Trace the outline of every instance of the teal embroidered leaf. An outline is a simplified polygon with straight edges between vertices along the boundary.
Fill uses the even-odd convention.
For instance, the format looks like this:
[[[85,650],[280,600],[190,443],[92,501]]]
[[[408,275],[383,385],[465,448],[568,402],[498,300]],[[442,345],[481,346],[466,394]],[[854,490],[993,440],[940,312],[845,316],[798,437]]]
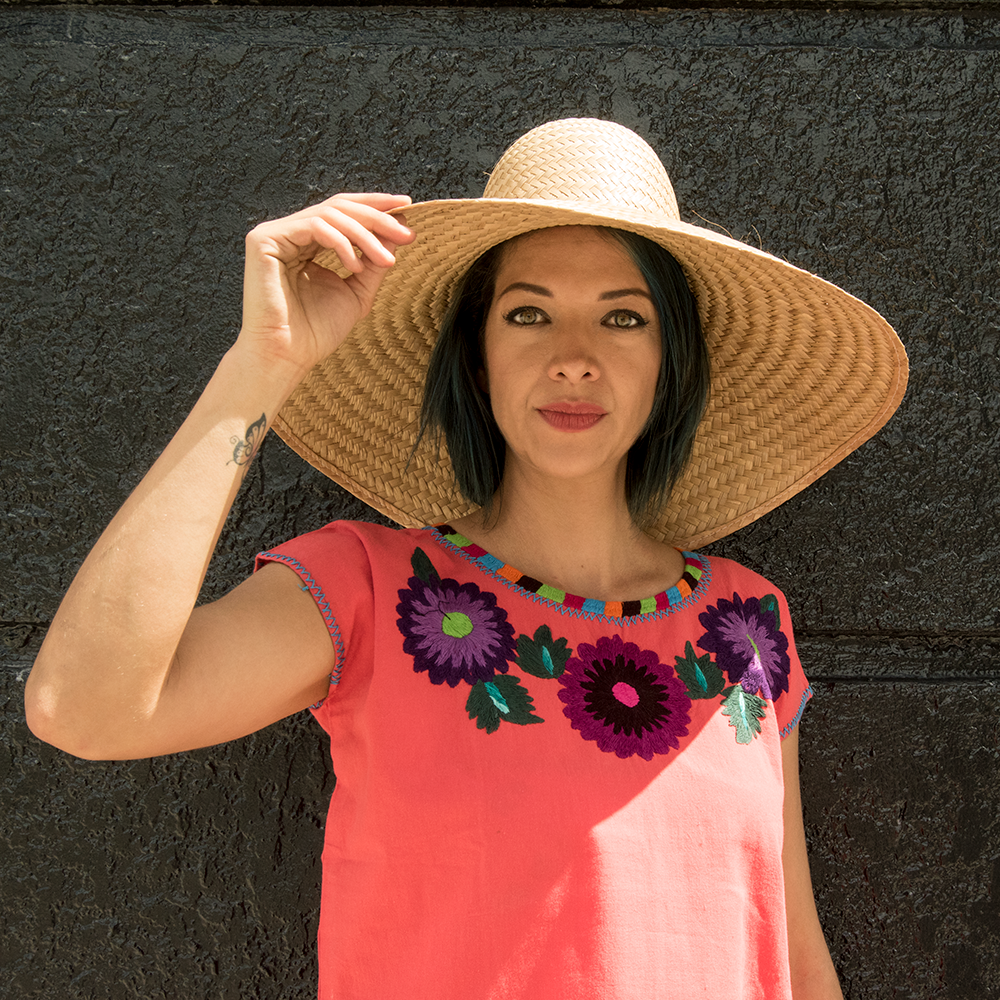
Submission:
[[[436,583],[441,581],[439,576],[430,559],[422,549],[417,546],[411,558],[411,564],[415,576],[425,583],[432,582]]]
[[[749,744],[761,731],[761,721],[766,715],[766,701],[757,695],[746,693],[741,685],[736,685],[723,692],[725,697],[721,711],[724,716],[729,716],[729,725],[736,729],[736,741],[740,744]]]
[[[565,666],[572,652],[567,645],[567,639],[561,638],[554,640],[550,628],[546,625],[542,625],[535,631],[533,639],[524,634],[519,635],[517,642],[517,650],[518,664],[524,672],[536,677],[549,678],[559,677],[565,671]]]
[[[769,594],[760,599],[760,606],[763,611],[771,611],[774,616],[774,626],[775,630],[780,630],[781,625],[780,616],[780,610],[776,594]]]
[[[470,719],[475,719],[478,728],[484,729],[489,733],[495,732],[499,727],[501,714],[494,703],[484,681],[478,681],[471,690],[465,707]]]
[[[502,715],[510,713],[510,708],[497,686],[492,682],[484,682],[486,691],[494,705]]]
[[[725,679],[721,670],[712,661],[709,653],[697,657],[690,640],[686,644],[684,657],[675,656],[677,674],[686,686],[689,696],[693,699],[714,699],[725,687]]]
[[[491,733],[498,729],[501,721],[522,725],[536,724],[545,721],[534,713],[533,699],[519,682],[520,678],[513,675],[496,675],[492,681],[478,681],[471,690],[465,706],[470,719],[476,719],[477,727]]]

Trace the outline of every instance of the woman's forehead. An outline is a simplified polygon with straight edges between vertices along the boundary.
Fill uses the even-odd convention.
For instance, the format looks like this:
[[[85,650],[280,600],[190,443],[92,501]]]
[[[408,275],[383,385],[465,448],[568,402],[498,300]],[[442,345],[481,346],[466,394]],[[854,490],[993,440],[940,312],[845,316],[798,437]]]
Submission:
[[[639,269],[625,247],[615,238],[613,230],[591,226],[559,226],[527,232],[503,244],[497,274],[525,267],[533,268],[542,267],[571,270],[575,264],[581,268],[602,266],[612,269],[624,268],[638,275],[643,285]]]

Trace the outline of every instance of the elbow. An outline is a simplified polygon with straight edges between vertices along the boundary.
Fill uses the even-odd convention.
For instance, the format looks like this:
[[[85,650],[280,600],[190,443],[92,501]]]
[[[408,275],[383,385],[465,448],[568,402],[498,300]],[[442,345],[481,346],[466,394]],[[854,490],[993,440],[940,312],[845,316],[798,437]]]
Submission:
[[[27,727],[38,740],[79,759],[91,761],[106,761],[120,759],[120,755],[113,752],[110,747],[103,747],[97,742],[61,725],[58,719],[38,710],[37,706],[31,708],[26,698],[25,709]]]
[[[26,688],[24,704],[26,723],[30,732],[39,740],[76,757],[91,760],[105,759],[98,754],[94,754],[93,748],[86,747],[73,732],[61,723],[60,714],[54,710],[44,697],[32,693]]]
[[[110,746],[103,746],[86,727],[77,714],[61,702],[55,685],[44,681],[40,676],[41,672],[36,659],[36,664],[28,678],[25,688],[24,705],[26,724],[31,733],[39,740],[75,757],[92,761],[117,759]]]
[[[59,745],[58,730],[58,713],[56,709],[54,694],[49,686],[44,684],[39,678],[41,668],[37,659],[25,685],[24,700],[24,708],[27,727],[34,736],[41,741],[55,746]]]
[[[27,726],[35,737],[75,757],[91,761],[114,761],[138,759],[181,750],[169,729],[165,734],[158,706],[164,677],[170,670],[147,662],[133,663],[118,650],[94,649],[75,642],[53,641],[51,628],[27,679],[24,694],[24,707]]]

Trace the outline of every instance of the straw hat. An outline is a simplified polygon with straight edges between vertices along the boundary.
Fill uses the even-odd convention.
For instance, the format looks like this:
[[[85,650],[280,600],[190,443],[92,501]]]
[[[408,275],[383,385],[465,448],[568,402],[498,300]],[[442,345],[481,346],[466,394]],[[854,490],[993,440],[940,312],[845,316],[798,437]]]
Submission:
[[[567,119],[537,126],[512,145],[496,165],[481,199],[438,200],[406,207],[407,222],[419,235],[418,241],[397,251],[397,262],[384,279],[373,308],[339,350],[313,369],[276,417],[275,430],[301,457],[367,503],[406,527],[445,522],[474,509],[459,494],[447,458],[424,441],[413,456],[427,361],[456,282],[474,260],[490,247],[531,230],[564,225],[599,225],[636,232],[666,247],[681,264],[698,304],[711,359],[711,396],[688,463],[651,535],[691,549],[743,527],[803,489],[880,429],[900,403],[908,376],[905,351],[890,325],[871,308],[835,286],[766,253],[709,230],[681,222],[671,183],[658,157],[645,141],[621,125],[593,119]],[[326,252],[316,261],[337,270],[335,255]]]

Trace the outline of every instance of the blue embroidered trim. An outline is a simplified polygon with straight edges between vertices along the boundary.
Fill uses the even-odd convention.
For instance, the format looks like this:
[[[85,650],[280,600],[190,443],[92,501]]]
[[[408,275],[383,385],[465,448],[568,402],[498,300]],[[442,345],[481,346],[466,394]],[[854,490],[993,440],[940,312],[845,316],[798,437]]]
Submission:
[[[345,649],[339,628],[332,610],[320,585],[311,574],[298,560],[280,553],[268,552],[259,553],[257,559],[263,560],[281,561],[294,570],[305,583],[324,619],[336,651],[336,662],[330,677],[330,686],[339,684],[342,666],[345,655]],[[309,707],[316,710],[324,703],[325,698]]]
[[[691,594],[666,608],[630,617],[614,617],[606,615],[596,609],[604,609],[605,602],[590,599],[585,600],[581,608],[572,608],[529,591],[496,572],[505,563],[488,553],[480,556],[473,556],[447,539],[432,526],[426,526],[422,531],[429,531],[436,542],[448,550],[455,553],[500,584],[524,597],[565,615],[612,624],[617,627],[623,627],[668,616],[700,601],[711,580],[711,567],[708,557],[698,553],[683,551],[683,556],[696,558],[702,567],[701,577]],[[681,597],[675,586],[666,592],[672,602],[674,596]]]
[[[800,720],[807,702],[810,700],[814,693],[810,685],[804,690],[798,710],[793,718],[780,732],[780,738],[784,739],[793,732]]]

